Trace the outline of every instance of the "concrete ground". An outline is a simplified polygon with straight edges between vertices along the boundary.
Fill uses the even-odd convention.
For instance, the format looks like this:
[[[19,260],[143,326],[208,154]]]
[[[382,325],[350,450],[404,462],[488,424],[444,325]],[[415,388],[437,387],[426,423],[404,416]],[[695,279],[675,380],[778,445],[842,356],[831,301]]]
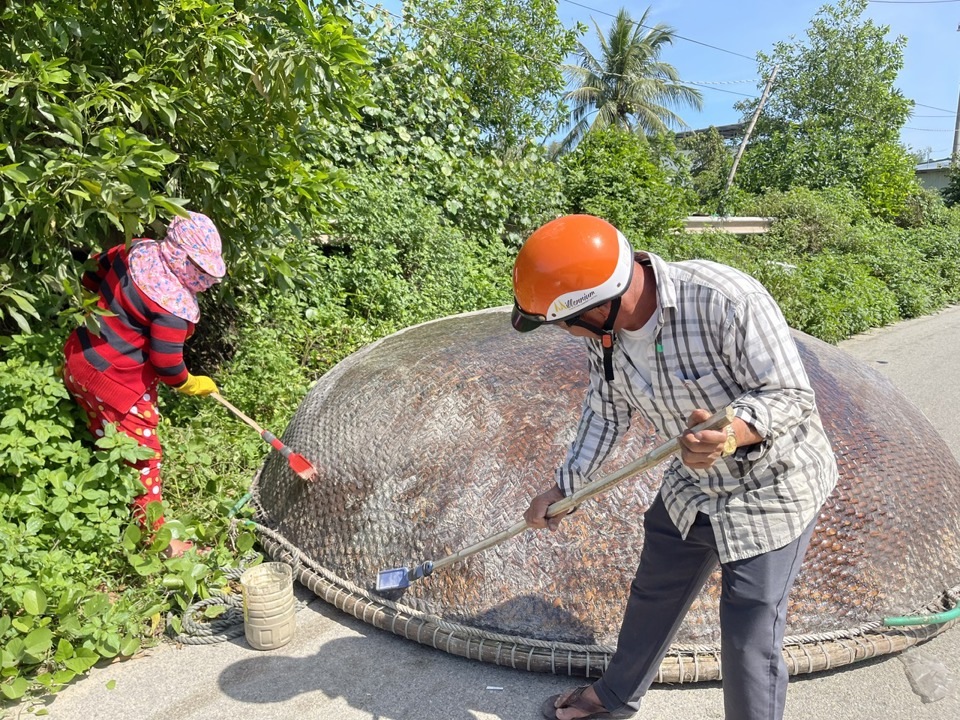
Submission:
[[[404,639],[358,621],[298,588],[301,597],[311,603],[298,613],[296,634],[291,644],[274,651],[255,651],[242,638],[214,645],[161,645],[139,658],[100,667],[38,707],[55,720],[87,720],[91,718],[137,718],[141,720],[237,720],[321,718],[327,720],[538,720],[541,699],[579,682],[577,678],[529,673],[466,660]],[[960,717],[960,630],[954,629],[899,656],[887,656],[844,669],[791,679],[785,720],[816,718],[851,720],[918,720]],[[960,458],[960,390],[956,381],[960,355],[960,306],[938,314],[888,327],[847,341],[840,346],[890,377],[928,416]],[[639,717],[696,720],[723,718],[721,689],[717,683],[653,687]],[[912,690],[905,664],[920,659],[931,660],[946,673],[947,696],[928,704]]]

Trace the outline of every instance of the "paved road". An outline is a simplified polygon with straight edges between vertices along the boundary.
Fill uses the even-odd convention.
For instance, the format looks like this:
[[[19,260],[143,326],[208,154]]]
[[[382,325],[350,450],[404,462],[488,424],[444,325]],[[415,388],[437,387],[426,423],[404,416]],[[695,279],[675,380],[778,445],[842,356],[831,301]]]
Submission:
[[[209,646],[160,646],[141,658],[102,667],[54,697],[45,708],[53,720],[80,720],[135,717],[141,720],[256,720],[264,719],[389,720],[538,720],[541,699],[570,685],[576,679],[523,672],[465,660],[373,628],[315,599],[299,613],[296,636],[289,645],[269,653],[252,650],[243,639]],[[833,672],[791,679],[786,720],[814,718],[852,720],[922,720],[960,717],[960,629],[954,629],[899,657],[888,656]],[[840,346],[889,376],[931,419],[960,458],[960,391],[956,383],[960,354],[960,306],[933,316],[906,322],[852,339]],[[722,719],[719,684],[655,687],[647,697],[642,718]],[[911,690],[903,660],[920,653],[946,667],[953,686],[947,698],[927,704]]]

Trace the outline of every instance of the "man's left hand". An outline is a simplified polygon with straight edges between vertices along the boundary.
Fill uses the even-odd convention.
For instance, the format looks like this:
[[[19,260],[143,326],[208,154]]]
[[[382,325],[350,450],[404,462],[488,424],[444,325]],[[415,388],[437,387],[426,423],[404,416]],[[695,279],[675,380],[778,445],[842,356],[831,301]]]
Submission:
[[[704,409],[697,409],[689,416],[687,430],[679,437],[680,453],[681,461],[687,466],[693,469],[705,469],[710,467],[720,458],[726,439],[726,430],[703,430],[695,433],[690,432],[690,428],[705,421],[711,417],[711,413]]]

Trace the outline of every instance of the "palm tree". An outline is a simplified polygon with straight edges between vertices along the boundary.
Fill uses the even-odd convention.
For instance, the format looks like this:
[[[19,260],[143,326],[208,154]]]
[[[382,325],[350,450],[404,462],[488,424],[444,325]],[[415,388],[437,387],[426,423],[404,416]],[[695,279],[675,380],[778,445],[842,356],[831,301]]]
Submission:
[[[686,123],[669,108],[685,105],[698,110],[702,107],[702,94],[694,88],[681,84],[675,67],[659,59],[663,48],[673,42],[674,28],[661,23],[649,29],[645,24],[650,11],[649,6],[638,22],[632,20],[625,8],[621,7],[606,37],[594,20],[601,48],[600,58],[595,57],[581,42],[577,51],[580,65],[564,67],[571,89],[563,98],[573,104],[568,133],[558,148],[560,153],[570,151],[588,132],[614,126],[647,133],[666,132],[671,126],[686,127]]]

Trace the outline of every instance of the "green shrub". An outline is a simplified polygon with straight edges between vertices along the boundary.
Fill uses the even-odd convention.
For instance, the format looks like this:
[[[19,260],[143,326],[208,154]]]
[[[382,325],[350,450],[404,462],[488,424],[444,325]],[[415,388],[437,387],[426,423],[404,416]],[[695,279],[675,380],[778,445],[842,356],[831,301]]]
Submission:
[[[890,222],[902,217],[907,210],[910,199],[919,189],[919,184],[915,176],[914,165],[904,147],[897,143],[878,143],[865,157],[863,177],[859,189],[864,200],[872,215],[882,220]]]
[[[935,305],[931,310],[960,301],[960,224],[954,220],[951,224],[944,226],[903,231],[902,242],[904,247],[917,249],[923,254],[925,271],[921,282],[931,285]],[[960,218],[960,214],[955,214],[954,218]]]
[[[688,154],[690,163],[690,184],[697,197],[697,210],[706,214],[712,214],[721,211],[720,203],[723,199],[726,210],[732,204],[722,197],[733,161],[733,155],[715,127],[711,126],[705,131],[695,133],[680,140],[678,144]]]
[[[931,280],[937,276],[936,265],[928,260],[921,245],[917,241],[920,237],[913,238],[894,227],[884,237],[876,239],[871,252],[863,257],[863,262],[871,268],[872,274],[883,282],[896,296],[899,313],[902,318],[911,318],[930,313],[943,304],[942,288]]]
[[[958,171],[958,158],[953,158],[947,186],[941,189],[941,196],[946,206],[953,208],[957,206],[960,201],[960,171]]]
[[[135,471],[124,463],[151,453],[110,425],[96,445],[86,429],[82,413],[65,388],[57,371],[64,335],[57,330],[6,339],[0,361],[0,577],[0,694],[9,703],[41,690],[57,690],[104,658],[133,655],[163,628],[162,615],[173,607],[184,607],[198,594],[207,595],[210,587],[226,582],[216,564],[230,561],[232,553],[252,545],[249,533],[228,549],[222,541],[202,563],[195,556],[163,561],[160,555],[174,533],[192,532],[208,542],[212,541],[186,516],[169,522],[146,543],[131,517],[129,502],[143,490]]]
[[[500,242],[490,243],[470,242],[458,229],[445,224],[439,210],[406,186],[395,183],[388,177],[367,174],[356,191],[345,195],[345,207],[338,220],[336,241],[338,249],[331,259],[327,281],[339,286],[347,314],[388,332],[437,317],[507,302],[510,296],[510,272],[512,253]]]
[[[743,214],[775,218],[769,233],[752,237],[752,242],[762,249],[781,254],[812,254],[827,249],[842,252],[854,250],[861,245],[863,239],[861,233],[853,231],[855,226],[869,221],[870,215],[864,204],[852,189],[840,187],[819,191],[798,187],[783,191],[771,191],[746,201],[742,209]]]
[[[651,240],[645,245],[637,246],[638,250],[649,249],[669,261],[679,261],[689,259],[707,259],[742,269],[749,264],[750,250],[737,235],[717,230],[710,230],[699,233],[672,233],[660,238]]]
[[[905,200],[903,209],[894,221],[899,227],[908,228],[941,227],[950,224],[950,214],[941,194],[935,190],[912,185],[910,193]]]
[[[562,157],[560,163],[563,173],[567,212],[592,214],[605,218],[638,244],[640,238],[657,239],[681,227],[681,220],[693,206],[693,194],[670,183],[671,176],[655,159],[649,144],[643,136],[622,130],[612,129],[588,134],[572,152]]]
[[[889,324],[899,318],[896,295],[871,273],[870,268],[862,264],[853,256],[830,253],[822,253],[809,258],[803,258],[798,266],[780,262],[756,261],[749,272],[764,284],[779,303],[790,326],[831,343],[835,343],[865,330]]]
[[[49,335],[14,339],[0,362],[0,558],[0,650],[3,678],[0,689],[6,699],[18,699],[29,690],[28,673],[36,673],[36,681],[48,687],[64,684],[103,657],[131,654],[139,649],[138,629],[132,619],[139,616],[136,602],[124,594],[112,601],[98,586],[116,587],[113,578],[130,576],[123,555],[103,559],[101,549],[119,544],[130,521],[129,501],[142,489],[135,473],[121,461],[144,456],[136,441],[109,430],[96,448],[76,438],[75,427],[82,426],[81,415],[47,357],[58,349],[60,338]]]
[[[456,63],[444,54],[444,42],[434,33],[407,32],[410,28],[384,20],[376,11],[366,20],[373,23],[365,31],[374,59],[375,71],[370,74],[370,99],[353,121],[336,118],[317,125],[325,140],[325,152],[332,163],[353,173],[356,185],[361,191],[391,184],[404,186],[409,195],[429,205],[448,226],[454,226],[475,245],[502,243],[515,249],[531,230],[560,213],[562,206],[561,184],[555,164],[545,161],[545,149],[531,143],[517,143],[502,151],[495,150],[482,130],[484,110],[474,107]],[[324,207],[334,228],[339,226],[343,215],[337,207]],[[356,205],[347,212],[363,214]]]

